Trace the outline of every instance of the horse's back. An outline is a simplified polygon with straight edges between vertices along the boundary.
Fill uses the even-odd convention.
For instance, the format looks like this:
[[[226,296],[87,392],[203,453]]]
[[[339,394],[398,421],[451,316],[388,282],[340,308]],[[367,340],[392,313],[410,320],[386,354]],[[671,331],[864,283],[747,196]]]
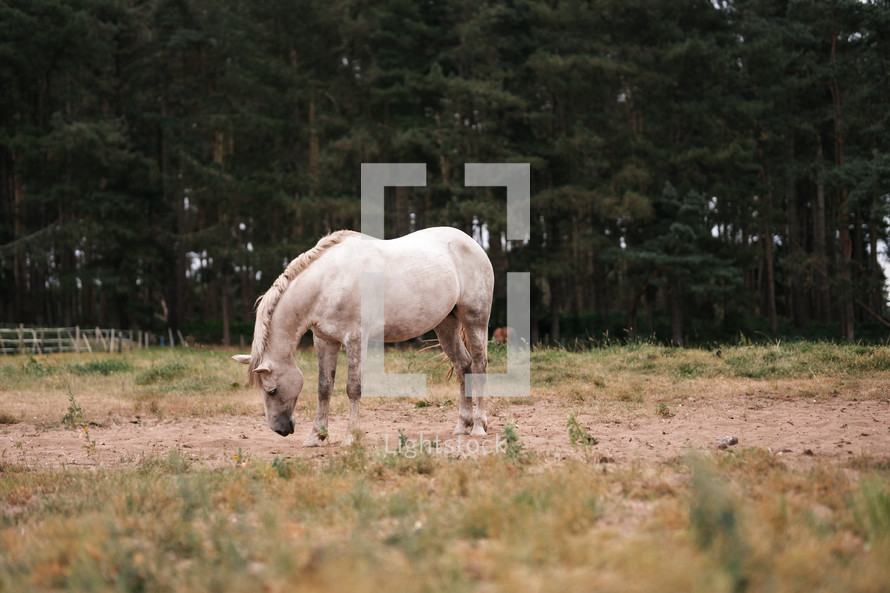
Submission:
[[[447,250],[476,258],[488,263],[488,259],[483,248],[479,244],[463,231],[452,227],[432,227],[414,232],[399,238],[383,241],[382,244],[394,250],[401,250],[408,249],[434,252],[443,250]]]
[[[454,309],[471,308],[486,317],[490,309],[493,290],[493,271],[488,257],[483,248],[464,232],[450,227],[432,227],[390,240],[372,239],[360,236],[351,237],[330,251],[314,271],[327,276],[328,286],[335,294],[336,307],[329,310],[329,314],[358,306],[353,296],[361,293],[361,277],[363,272],[380,273],[384,276],[386,341],[398,341],[414,337],[432,329]]]
[[[399,341],[412,338],[434,328],[453,311],[464,312],[488,321],[494,284],[492,266],[483,248],[462,231],[448,227],[433,227],[391,240],[372,239],[358,234],[346,237],[330,248],[296,277],[296,289],[288,291],[289,308],[308,314],[308,326],[326,336],[342,341],[359,327],[364,273],[381,274],[383,278],[386,341]]]
[[[483,297],[488,292],[489,298],[493,289],[493,270],[487,254],[478,243],[463,231],[450,227],[430,227],[402,237],[380,243],[398,254],[420,259],[428,256],[428,261],[446,259],[450,265],[449,269],[458,283],[461,293],[473,292]]]

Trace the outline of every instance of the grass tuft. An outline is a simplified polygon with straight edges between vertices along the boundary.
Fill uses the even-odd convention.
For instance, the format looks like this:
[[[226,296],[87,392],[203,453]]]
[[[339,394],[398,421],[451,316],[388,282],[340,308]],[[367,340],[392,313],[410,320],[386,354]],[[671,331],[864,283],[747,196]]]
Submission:
[[[89,375],[94,374],[107,375],[126,372],[131,370],[130,364],[126,360],[113,358],[105,358],[103,359],[95,360],[84,363],[69,365],[68,369],[73,373],[79,375]]]
[[[179,361],[172,361],[161,365],[152,367],[137,374],[135,380],[136,385],[154,385],[163,382],[170,382],[180,378],[189,370],[189,366]]]

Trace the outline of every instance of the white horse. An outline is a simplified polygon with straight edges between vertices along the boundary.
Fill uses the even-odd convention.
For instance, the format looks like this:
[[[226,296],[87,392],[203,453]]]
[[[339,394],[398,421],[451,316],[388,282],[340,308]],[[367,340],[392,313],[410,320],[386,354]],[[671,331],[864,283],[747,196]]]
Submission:
[[[306,331],[311,329],[318,362],[318,407],[313,429],[303,446],[322,446],[327,435],[328,413],[339,349],[345,346],[348,364],[347,393],[351,404],[346,445],[360,434],[359,403],[362,392],[362,353],[369,337],[362,335],[361,304],[362,272],[384,273],[384,341],[395,342],[410,339],[434,329],[442,348],[451,362],[460,386],[459,418],[453,434],[486,435],[487,421],[482,398],[485,380],[465,382],[466,373],[483,375],[487,369],[487,336],[494,282],[492,266],[482,247],[464,233],[451,227],[428,228],[393,240],[365,240],[354,231],[337,231],[322,238],[315,247],[294,259],[259,301],[251,354],[233,356],[236,361],[249,365],[248,380],[261,391],[268,427],[284,436],[294,433],[293,411],[304,380],[294,360],[297,344]]]

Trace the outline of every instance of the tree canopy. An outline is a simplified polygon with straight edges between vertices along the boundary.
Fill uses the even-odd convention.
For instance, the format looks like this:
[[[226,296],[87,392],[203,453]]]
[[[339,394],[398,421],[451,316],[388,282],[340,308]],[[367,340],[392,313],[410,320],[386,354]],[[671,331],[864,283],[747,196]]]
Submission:
[[[581,0],[439,1],[297,0],[254,2],[232,0],[10,0],[0,7],[0,322],[180,329],[227,341],[250,332],[254,302],[291,259],[332,229],[360,229],[360,167],[362,162],[422,162],[427,164],[427,187],[387,189],[387,238],[432,225],[454,225],[483,239],[499,279],[492,325],[505,324],[505,271],[532,272],[533,339],[650,335],[675,344],[764,332],[852,339],[887,336],[887,290],[882,258],[886,256],[890,202],[890,3],[885,0]],[[463,186],[463,165],[472,162],[530,162],[533,226],[527,241],[506,241],[504,191]]]

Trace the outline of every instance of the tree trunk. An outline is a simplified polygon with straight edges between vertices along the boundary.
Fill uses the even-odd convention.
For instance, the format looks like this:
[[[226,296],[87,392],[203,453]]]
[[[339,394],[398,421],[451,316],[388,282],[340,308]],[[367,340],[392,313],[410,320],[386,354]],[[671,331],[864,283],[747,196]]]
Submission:
[[[871,212],[868,223],[869,245],[869,293],[868,304],[871,309],[882,314],[884,307],[884,301],[882,293],[882,277],[881,269],[878,258],[878,232],[874,220],[878,205],[873,202],[870,209]]]
[[[774,335],[777,331],[777,313],[775,287],[774,258],[773,249],[773,237],[768,225],[767,229],[763,232],[762,237],[764,248],[765,281],[764,292],[766,301],[767,313],[770,325],[770,330]]]
[[[316,126],[316,106],[314,92],[310,97],[308,112],[309,134],[310,132],[308,162],[309,170],[309,195],[314,195],[316,191],[318,182],[318,164],[319,142]]]
[[[15,320],[21,322],[26,322],[28,315],[28,290],[28,275],[24,247],[17,242],[14,251],[14,281],[16,289],[16,296],[14,308]],[[21,239],[25,233],[25,228],[22,212],[26,194],[25,186],[20,174],[15,166],[16,158],[13,154],[13,213],[14,217],[13,226],[13,234],[15,240]]]
[[[788,226],[787,236],[790,243],[791,261],[789,301],[788,305],[795,327],[802,330],[806,327],[808,316],[808,300],[805,296],[804,289],[806,282],[804,271],[805,252],[804,247],[804,234],[801,228],[799,206],[793,163],[795,150],[793,138],[789,137],[786,143],[788,163],[786,170],[786,199]]]
[[[557,343],[561,340],[560,329],[560,314],[563,303],[563,297],[562,292],[564,289],[562,276],[557,274],[553,274],[549,277],[550,295],[550,312],[551,324],[550,336],[552,341]],[[559,222],[551,218],[548,227],[547,247],[549,255],[553,262],[558,262],[564,258],[564,254],[560,254],[559,227]]]
[[[17,217],[13,202],[13,185],[12,176],[14,169],[11,154],[4,148],[0,146],[0,216],[5,220],[11,220],[14,224]],[[16,292],[15,283],[10,293],[3,293],[2,304],[0,310],[0,316],[8,321],[16,320],[15,309]],[[0,237],[0,244],[16,239],[15,234]],[[15,270],[15,258],[13,258],[13,274]]]
[[[559,343],[561,338],[560,331],[560,313],[562,305],[562,277],[550,277],[550,284],[551,301],[550,314],[550,338],[555,343]]]
[[[681,290],[678,283],[672,282],[669,289],[668,300],[671,331],[671,346],[684,347],[683,328],[683,319]]]
[[[222,279],[221,312],[223,331],[223,346],[231,346],[230,321],[232,307],[231,302],[231,282],[230,275],[226,269],[221,270]]]
[[[823,155],[821,137],[817,136],[817,162],[816,199],[813,210],[814,242],[814,263],[815,273],[813,277],[815,312],[816,318],[823,322],[829,322],[831,318],[829,294],[827,284],[828,280],[827,259],[825,188],[822,181],[821,168]]]
[[[410,199],[411,187],[398,186],[394,188],[394,196],[395,204],[394,213],[395,217],[394,224],[394,233],[393,238],[405,236],[410,233]]]
[[[160,143],[159,156],[161,167],[164,200],[172,206],[176,214],[176,227],[170,230],[173,237],[172,246],[173,272],[173,281],[168,284],[167,299],[169,306],[167,322],[169,327],[174,330],[181,330],[185,315],[185,280],[186,258],[185,249],[182,240],[185,230],[185,213],[182,192],[182,181],[183,173],[181,159],[178,169],[178,175],[174,176],[169,141],[164,131],[160,129],[159,134]],[[163,117],[167,116],[167,99],[163,97],[161,103],[161,113]]]
[[[507,255],[503,248],[501,241],[501,230],[489,228],[489,256],[496,279],[505,279],[507,270]],[[496,303],[505,303],[507,295],[506,285],[506,281],[496,281],[493,296]]]
[[[847,187],[842,187],[839,193],[837,216],[838,240],[838,247],[840,258],[838,274],[841,283],[840,300],[840,311],[841,333],[843,337],[850,341],[854,341],[854,310],[852,278],[852,254],[853,246],[850,231],[850,216],[848,204],[849,198]],[[841,94],[837,80],[832,73],[829,84],[834,106],[834,124],[835,158],[836,165],[841,169],[844,164],[844,156],[843,152],[844,142],[843,130],[841,122]],[[830,62],[833,66],[836,62],[836,49],[837,35],[832,22],[832,34]]]
[[[844,187],[840,193],[838,208],[839,250],[840,254],[839,271],[839,277],[841,285],[839,296],[840,302],[840,317],[841,333],[844,338],[850,341],[855,340],[854,323],[854,310],[852,276],[852,240],[849,226],[848,193]]]

